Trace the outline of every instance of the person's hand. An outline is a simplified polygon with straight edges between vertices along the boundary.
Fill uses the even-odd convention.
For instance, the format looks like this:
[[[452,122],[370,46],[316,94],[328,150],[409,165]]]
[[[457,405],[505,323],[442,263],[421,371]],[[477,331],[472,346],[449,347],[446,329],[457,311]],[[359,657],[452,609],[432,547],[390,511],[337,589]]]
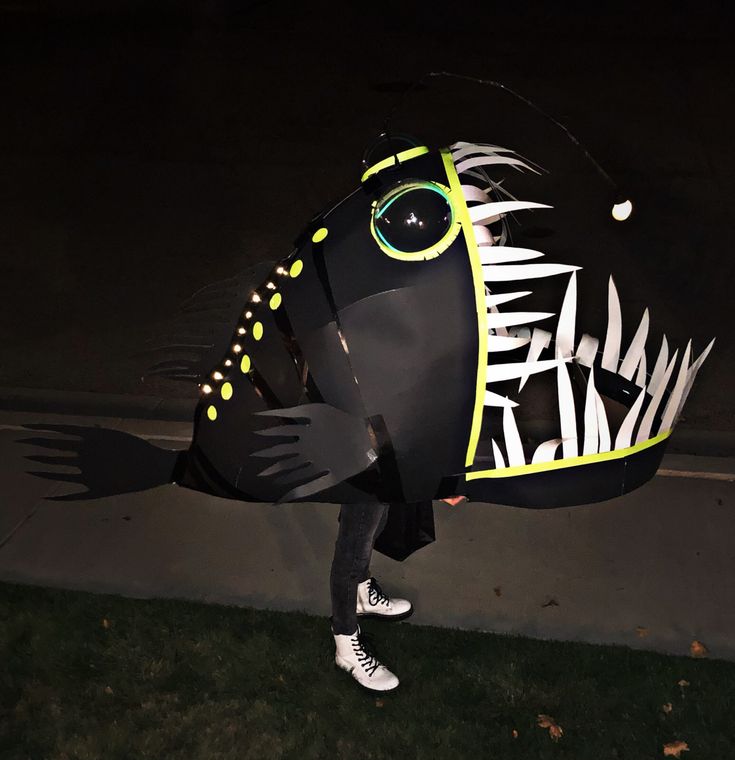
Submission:
[[[456,495],[454,496],[445,498],[440,500],[451,506],[456,506],[462,502],[468,500],[467,496],[461,495]]]

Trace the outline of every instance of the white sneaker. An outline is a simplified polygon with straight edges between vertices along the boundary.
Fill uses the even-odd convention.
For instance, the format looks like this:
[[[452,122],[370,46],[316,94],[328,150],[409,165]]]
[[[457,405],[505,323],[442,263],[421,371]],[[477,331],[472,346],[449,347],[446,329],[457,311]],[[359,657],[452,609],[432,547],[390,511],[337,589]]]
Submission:
[[[412,605],[408,600],[388,597],[383,591],[376,579],[372,577],[358,585],[357,602],[357,615],[363,617],[371,617],[394,620],[401,620],[410,616],[413,611]]]
[[[361,686],[373,691],[387,692],[397,688],[399,684],[399,680],[388,668],[381,664],[366,647],[359,626],[353,635],[340,635],[334,634],[336,649],[335,662],[337,666],[349,672]]]

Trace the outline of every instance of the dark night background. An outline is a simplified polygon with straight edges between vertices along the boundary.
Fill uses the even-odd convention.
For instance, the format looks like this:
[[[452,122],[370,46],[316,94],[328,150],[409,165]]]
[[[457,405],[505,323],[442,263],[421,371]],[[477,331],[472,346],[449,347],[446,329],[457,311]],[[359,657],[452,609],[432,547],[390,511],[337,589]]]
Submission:
[[[731,431],[733,424],[733,251],[735,244],[734,58],[730,4],[456,3],[357,4],[243,2],[0,1],[0,281],[0,386],[192,397],[197,388],[141,379],[147,360],[137,352],[190,293],[262,259],[287,255],[294,237],[317,210],[350,191],[360,178],[359,159],[403,87],[427,71],[447,70],[503,81],[563,120],[636,201],[636,215],[624,226],[610,221],[608,188],[559,131],[501,92],[458,82],[436,80],[410,98],[394,125],[439,145],[459,139],[493,142],[517,149],[552,171],[529,190],[529,197],[557,206],[524,243],[537,246],[556,259],[580,264],[581,329],[603,336],[607,273],[614,272],[622,300],[626,337],[632,335],[645,304],[653,310],[648,360],[655,358],[662,327],[679,348],[692,336],[697,354],[714,334],[719,339],[687,407],[685,426]]]

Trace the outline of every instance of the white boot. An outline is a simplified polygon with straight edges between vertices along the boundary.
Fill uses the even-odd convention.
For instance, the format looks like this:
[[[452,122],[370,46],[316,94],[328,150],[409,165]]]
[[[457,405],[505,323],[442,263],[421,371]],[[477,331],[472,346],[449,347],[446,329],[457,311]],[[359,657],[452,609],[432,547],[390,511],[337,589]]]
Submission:
[[[337,666],[349,672],[361,686],[373,691],[386,692],[397,688],[399,684],[399,679],[375,658],[373,654],[366,649],[361,637],[359,626],[353,635],[342,635],[334,634],[336,649],[335,662]]]
[[[372,617],[395,620],[401,620],[410,616],[413,611],[412,605],[408,600],[388,597],[382,590],[376,579],[371,577],[359,585],[357,591],[357,615],[363,617]]]

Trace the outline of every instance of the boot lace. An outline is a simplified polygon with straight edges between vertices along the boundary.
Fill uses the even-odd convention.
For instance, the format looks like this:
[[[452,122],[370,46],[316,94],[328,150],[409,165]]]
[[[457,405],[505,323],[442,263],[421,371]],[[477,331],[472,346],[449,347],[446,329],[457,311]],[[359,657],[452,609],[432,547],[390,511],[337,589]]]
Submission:
[[[352,647],[358,661],[365,672],[371,677],[381,664],[376,658],[371,644],[364,633],[356,633],[352,639]]]
[[[383,604],[387,605],[390,603],[390,599],[384,592],[375,578],[370,578],[368,588],[368,600],[370,605],[375,606],[379,604]]]

